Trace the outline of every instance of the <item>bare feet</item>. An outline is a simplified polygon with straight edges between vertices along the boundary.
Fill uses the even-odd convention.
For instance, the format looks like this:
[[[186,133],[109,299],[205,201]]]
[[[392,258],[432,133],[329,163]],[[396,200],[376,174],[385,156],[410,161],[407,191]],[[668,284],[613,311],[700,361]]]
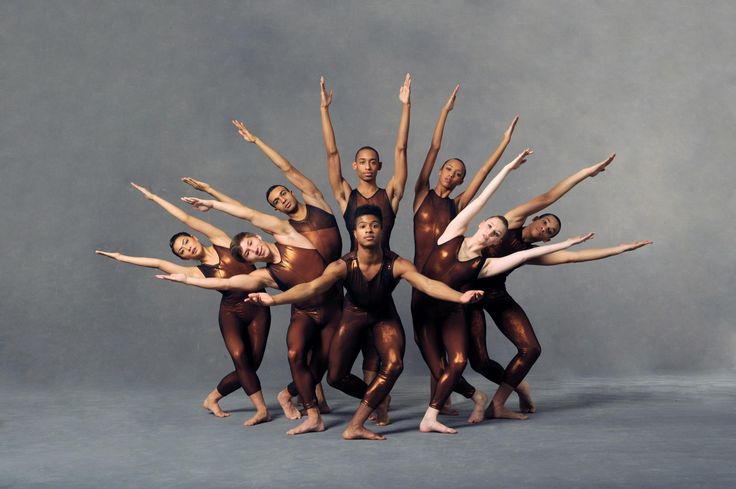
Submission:
[[[262,423],[268,422],[272,420],[271,414],[267,411],[261,412],[256,412],[256,414],[244,422],[244,426],[248,427],[256,425]]]
[[[331,413],[331,408],[328,404],[325,397],[323,389],[321,383],[318,383],[315,390],[318,404],[319,410],[321,414],[326,414]]]
[[[525,413],[536,413],[536,406],[534,402],[531,397],[530,390],[530,386],[527,381],[523,381],[517,386],[516,391],[519,398],[519,406],[520,412]]]
[[[385,426],[390,424],[390,420],[388,412],[391,396],[387,395],[384,399],[379,405],[373,412],[374,419],[373,420],[377,426]]]
[[[217,417],[221,418],[230,416],[230,414],[222,410],[218,403],[218,402],[222,397],[216,389],[207,396],[203,402],[202,407],[210,412]]]
[[[488,402],[488,397],[483,391],[476,390],[472,397],[472,401],[474,402],[474,406],[470,415],[467,422],[475,424],[479,423],[485,419],[485,413],[486,405]]]
[[[510,410],[503,405],[495,405],[491,403],[485,413],[485,417],[491,419],[504,419],[525,420],[529,418],[524,414],[515,412]]]
[[[291,400],[291,396],[286,388],[277,394],[277,399],[283,411],[285,416],[289,419],[298,419],[302,417],[302,415],[298,409],[294,405]]]
[[[449,416],[455,416],[459,415],[459,414],[458,410],[453,407],[452,403],[451,398],[448,398],[448,399],[440,411],[439,414]]]
[[[367,429],[363,426],[358,426],[356,427],[349,425],[348,426],[343,433],[343,438],[346,440],[355,440],[359,439],[372,440],[385,440],[385,437],[371,431]]]
[[[325,431],[324,421],[319,417],[307,417],[301,424],[291,430],[287,431],[287,435],[295,435],[307,433],[312,432],[320,432]]]
[[[419,430],[426,433],[429,432],[435,432],[447,434],[455,434],[458,432],[455,429],[448,427],[436,420],[429,419],[425,416],[422,420],[420,424]]]

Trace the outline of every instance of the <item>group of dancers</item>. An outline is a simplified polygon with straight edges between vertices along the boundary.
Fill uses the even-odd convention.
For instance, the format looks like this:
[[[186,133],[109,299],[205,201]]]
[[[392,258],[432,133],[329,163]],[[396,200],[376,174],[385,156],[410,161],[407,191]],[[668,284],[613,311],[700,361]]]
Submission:
[[[231,236],[139,185],[131,185],[193,231],[207,237],[208,246],[190,232],[179,232],[170,238],[170,249],[179,259],[199,262],[198,266],[183,266],[165,260],[97,250],[98,254],[123,262],[161,270],[158,278],[222,292],[218,324],[236,370],[226,374],[202,404],[217,417],[230,416],[220,408],[218,400],[242,387],[257,412],[244,423],[247,427],[272,420],[256,373],[265,353],[271,319],[269,306],[292,304],[286,341],[292,380],[276,397],[287,419],[305,418],[287,434],[325,431],[322,415],[330,412],[320,382],[326,376],[328,384],[361,401],[343,434],[344,439],[385,439],[365,426],[370,418],[379,426],[389,424],[390,392],[402,371],[406,336],[391,294],[401,278],[412,286],[411,310],[415,341],[431,374],[430,401],[418,428],[423,432],[457,433],[437,419],[439,414],[458,414],[449,399],[454,391],[473,401],[470,424],[489,418],[525,419],[536,410],[525,378],[542,351],[527,315],[506,290],[506,275],[523,264],[550,265],[597,260],[639,248],[652,241],[638,241],[611,247],[574,252],[567,249],[594,237],[591,233],[553,244],[545,244],[559,233],[562,221],[555,214],[540,213],[579,183],[604,171],[615,154],[562,180],[546,192],[504,213],[483,219],[475,230],[469,227],[510,172],[519,168],[534,153],[526,148],[481,189],[483,183],[509,144],[519,117],[514,118],[495,149],[459,196],[450,197],[466,178],[466,166],[460,158],[450,158],[441,165],[435,186],[429,184],[440,149],[447,117],[453,109],[459,86],[455,88],[441,110],[428,152],[415,185],[413,202],[415,251],[413,263],[390,250],[390,239],[407,180],[407,150],[411,101],[411,77],[407,74],[399,94],[402,110],[394,153],[394,172],[384,189],[375,182],[382,165],[378,152],[369,145],[357,150],[352,165],[359,183],[354,188],[344,177],[329,111],[333,96],[320,79],[322,133],[326,150],[329,182],[350,236],[350,251],[344,255],[339,227],[332,208],[316,185],[277,151],[251,133],[241,121],[232,121],[244,140],[257,146],[301,194],[301,201],[287,185],[275,184],[266,190],[266,201],[285,218],[257,211],[201,181],[186,177],[183,182],[213,198],[185,197],[181,200],[202,212],[214,209],[248,221],[272,239],[248,231]],[[486,346],[485,310],[518,351],[505,368],[490,358]],[[469,360],[471,368],[499,386],[491,399],[461,376]],[[350,373],[359,352],[363,354],[363,379]],[[513,391],[519,396],[519,412],[505,406]],[[266,294],[266,287],[283,291],[274,295]],[[294,397],[303,405],[300,411],[294,403]]]

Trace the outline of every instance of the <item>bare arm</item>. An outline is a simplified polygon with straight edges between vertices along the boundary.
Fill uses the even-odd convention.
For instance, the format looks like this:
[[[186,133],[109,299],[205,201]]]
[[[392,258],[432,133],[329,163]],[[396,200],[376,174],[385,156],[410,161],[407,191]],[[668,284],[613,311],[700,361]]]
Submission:
[[[225,246],[229,245],[230,237],[222,230],[202,220],[188,214],[181,209],[143,187],[132,182],[131,185],[142,193],[146,199],[153,201],[174,217],[193,230],[201,233],[208,237],[211,242]]]
[[[477,290],[471,290],[463,293],[451,288],[442,282],[430,279],[418,272],[413,264],[407,260],[400,258],[394,262],[394,269],[396,274],[408,282],[411,286],[424,293],[434,298],[446,301],[465,304],[479,300],[482,296],[484,292]]]
[[[222,290],[234,290],[255,291],[267,286],[269,287],[276,288],[276,284],[265,269],[259,269],[249,274],[236,275],[228,278],[203,278],[189,277],[183,274],[156,275],[156,278],[169,281],[195,286],[200,288]]]
[[[387,194],[391,202],[392,209],[396,213],[404,193],[407,179],[407,149],[410,118],[410,105],[411,75],[407,73],[403,84],[401,88],[399,97],[402,104],[402,113],[400,121],[394,155],[394,173],[387,184],[386,189]]]
[[[324,77],[320,77],[321,103],[320,107],[323,138],[327,154],[328,176],[331,187],[335,198],[339,205],[341,214],[345,211],[352,188],[349,184],[343,177],[341,171],[341,162],[339,153],[337,148],[335,136],[329,113],[329,106],[332,100],[334,90],[326,91]]]
[[[242,205],[239,201],[221,192],[205,182],[189,177],[182,178],[182,182],[192,187],[197,190],[207,193],[219,201],[237,205]]]
[[[120,262],[148,268],[156,268],[168,274],[183,274],[192,277],[203,277],[201,271],[195,267],[186,267],[164,260],[155,258],[130,256],[122,254],[118,252],[108,252],[101,250],[95,250],[96,254],[110,258]]]
[[[475,175],[463,193],[456,198],[457,209],[462,210],[475,196],[487,176],[494,167],[504,152],[510,141],[519,118],[518,114],[513,120],[505,132],[502,141],[493,153],[489,157]]]
[[[325,292],[338,281],[345,278],[347,269],[344,261],[338,260],[328,265],[322,275],[311,281],[294,286],[287,291],[280,294],[272,295],[264,293],[250,293],[248,300],[261,305],[268,306],[302,302],[321,293]]]
[[[485,263],[479,274],[479,278],[483,278],[500,274],[513,269],[521,265],[534,258],[551,253],[566,249],[572,246],[583,242],[593,238],[593,233],[574,237],[559,243],[537,247],[522,251],[517,252],[507,256],[495,258],[488,258]]]
[[[575,186],[586,178],[593,177],[604,171],[607,166],[612,162],[615,157],[615,152],[606,159],[594,165],[587,167],[560,181],[546,192],[511,210],[505,214],[509,224],[509,228],[512,229],[520,227],[528,217],[542,210],[558,200]]]
[[[448,100],[443,107],[440,114],[434,130],[430,146],[419,175],[415,184],[415,193],[413,205],[413,211],[416,212],[429,191],[430,187],[429,180],[440,150],[446,121],[450,111],[454,108],[454,104],[460,85],[456,85]]]
[[[242,204],[234,204],[222,202],[214,200],[205,200],[192,197],[183,197],[182,200],[199,210],[205,212],[211,209],[215,209],[236,217],[247,220],[257,227],[273,235],[289,235],[293,231],[293,227],[286,220],[282,220],[276,217],[253,209]]]
[[[512,161],[503,168],[491,181],[478,197],[469,203],[448,225],[442,235],[438,239],[437,244],[440,245],[457,236],[464,234],[473,218],[477,215],[510,172],[523,164],[528,156],[532,154],[532,150],[527,148]]]
[[[625,252],[632,251],[642,247],[654,243],[651,241],[645,240],[629,243],[625,243],[613,247],[583,250],[574,252],[565,250],[552,253],[527,261],[528,264],[548,266],[571,263],[577,263],[598,260],[621,254]]]

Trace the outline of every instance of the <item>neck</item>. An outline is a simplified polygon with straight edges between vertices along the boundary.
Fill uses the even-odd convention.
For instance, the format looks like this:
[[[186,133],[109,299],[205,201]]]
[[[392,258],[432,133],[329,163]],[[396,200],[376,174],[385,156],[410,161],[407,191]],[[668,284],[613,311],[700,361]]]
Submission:
[[[528,227],[522,227],[521,232],[522,241],[526,243],[533,243],[536,241],[530,234]],[[509,229],[507,232],[512,230]]]
[[[289,215],[289,219],[292,219],[296,221],[300,221],[306,218],[307,212],[306,205],[300,202],[297,202],[297,206],[295,211]]]
[[[281,255],[276,245],[272,243],[266,242],[265,244],[269,249],[271,253],[269,258],[265,262],[275,264],[281,262]]]
[[[468,254],[473,256],[477,256],[481,254],[483,247],[482,243],[477,239],[475,235],[470,237],[465,237],[461,247],[464,246]]]
[[[374,178],[373,180],[369,181],[360,180],[357,188],[360,193],[364,195],[371,195],[379,189]]]
[[[201,256],[198,258],[201,263],[206,265],[210,265],[219,263],[219,257],[215,248],[211,245],[212,246],[203,247]]]
[[[358,244],[357,254],[359,262],[367,265],[375,263],[382,260],[383,252],[380,244],[376,246],[368,248],[362,246]]]
[[[450,189],[444,186],[439,182],[438,182],[434,188],[434,192],[441,198],[448,198],[453,189]]]

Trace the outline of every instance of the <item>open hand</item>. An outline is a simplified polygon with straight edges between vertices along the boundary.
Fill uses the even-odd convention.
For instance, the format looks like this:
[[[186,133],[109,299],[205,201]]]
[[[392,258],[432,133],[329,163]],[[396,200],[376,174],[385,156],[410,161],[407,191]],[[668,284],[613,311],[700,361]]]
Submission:
[[[573,245],[582,243],[591,239],[594,237],[594,233],[591,232],[584,235],[574,236],[576,237],[570,238],[566,241],[573,244]]]
[[[507,129],[504,133],[503,137],[506,142],[510,141],[514,131],[519,119],[519,115],[515,116],[511,123]]]
[[[117,260],[121,254],[118,252],[108,252],[101,250],[95,250],[95,253],[99,255],[108,257],[109,258]]]
[[[453,110],[456,97],[460,87],[459,83],[454,89],[444,107],[445,110],[449,112],[449,111]]]
[[[237,128],[239,133],[243,138],[246,141],[250,143],[256,143],[256,138],[248,129],[243,122],[235,119],[231,121],[233,125]]]
[[[524,163],[525,163],[528,157],[533,154],[533,150],[527,148],[521,152],[514,160],[507,165],[512,171],[520,167]]]
[[[143,194],[146,199],[151,200],[153,199],[154,195],[153,193],[144,187],[141,186],[133,182],[130,182],[132,186]]]
[[[263,306],[270,306],[274,305],[274,301],[272,296],[266,293],[261,292],[259,293],[250,293],[245,301],[254,303]]]
[[[461,299],[461,303],[465,304],[477,302],[481,300],[484,294],[483,290],[468,290],[462,294]]]
[[[647,245],[653,244],[653,241],[649,240],[640,240],[642,241],[637,241],[630,243],[626,243],[619,245],[624,248],[624,251],[632,251]]]
[[[602,161],[594,165],[589,168],[589,177],[593,177],[602,172],[606,170],[604,169],[612,162],[616,155],[614,152],[609,157]]]
[[[321,98],[320,107],[325,108],[329,107],[331,103],[333,96],[334,92],[332,88],[328,93],[326,89],[324,76],[320,76],[320,94]]]
[[[195,179],[190,177],[185,177],[181,179],[183,183],[189,185],[195,189],[201,191],[206,192],[211,189],[210,185],[204,182]]]
[[[213,207],[213,200],[206,200],[193,197],[182,197],[181,200],[186,203],[192,205],[196,209],[202,212],[206,212]]]
[[[407,73],[403,84],[400,90],[399,96],[401,103],[407,105],[410,103],[411,85],[411,79],[412,81],[411,74]]]
[[[174,273],[176,274],[172,274],[166,275],[161,274],[154,276],[158,279],[166,280],[175,282],[186,283],[186,275],[182,273]]]

